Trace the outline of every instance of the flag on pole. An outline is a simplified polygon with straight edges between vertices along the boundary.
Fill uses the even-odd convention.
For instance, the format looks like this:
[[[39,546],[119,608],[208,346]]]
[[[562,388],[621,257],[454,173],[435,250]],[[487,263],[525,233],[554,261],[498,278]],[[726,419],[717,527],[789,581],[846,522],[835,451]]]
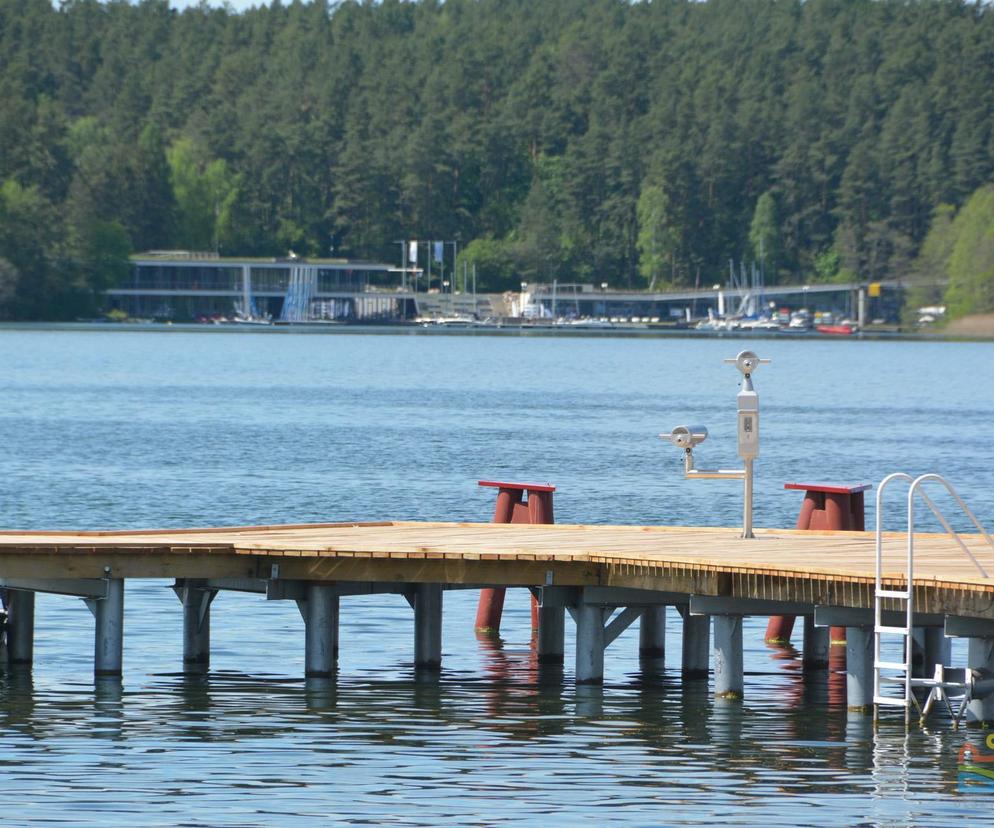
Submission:
[[[408,260],[411,265],[416,265],[418,260],[418,243],[415,239],[409,242],[409,249]]]
[[[433,255],[436,262],[442,262],[444,254],[443,249],[443,242],[439,241],[435,241],[433,245],[434,251]]]

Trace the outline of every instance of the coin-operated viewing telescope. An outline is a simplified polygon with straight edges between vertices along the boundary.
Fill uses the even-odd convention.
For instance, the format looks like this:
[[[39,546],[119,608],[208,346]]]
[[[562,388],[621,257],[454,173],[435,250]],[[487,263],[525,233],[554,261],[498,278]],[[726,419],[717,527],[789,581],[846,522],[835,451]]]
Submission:
[[[669,435],[659,435],[662,437],[669,438],[675,446],[689,450],[706,440],[708,433],[707,428],[703,426],[677,426]]]
[[[740,479],[744,480],[743,538],[754,538],[752,527],[753,497],[753,463],[759,452],[759,413],[758,396],[752,384],[752,375],[760,364],[768,364],[771,360],[759,358],[753,351],[742,351],[733,359],[723,360],[727,364],[734,364],[743,375],[742,386],[737,396],[737,423],[738,455],[743,461],[744,469],[725,469],[705,470],[695,468],[693,448],[706,440],[709,431],[703,426],[679,426],[659,437],[684,450],[685,477],[692,479]]]

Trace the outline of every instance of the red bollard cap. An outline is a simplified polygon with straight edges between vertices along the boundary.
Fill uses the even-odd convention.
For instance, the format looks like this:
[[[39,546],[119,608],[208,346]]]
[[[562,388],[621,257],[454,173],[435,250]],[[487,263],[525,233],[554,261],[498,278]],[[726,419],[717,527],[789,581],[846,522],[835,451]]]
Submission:
[[[541,484],[510,482],[504,482],[485,480],[480,480],[477,485],[487,487],[494,487],[504,489],[512,489],[525,491],[548,492],[553,492],[557,489],[552,484]]]
[[[834,483],[815,483],[809,484],[803,483],[789,482],[784,484],[784,489],[809,491],[836,494],[852,494],[866,491],[872,488],[872,484],[857,484],[853,485]]]

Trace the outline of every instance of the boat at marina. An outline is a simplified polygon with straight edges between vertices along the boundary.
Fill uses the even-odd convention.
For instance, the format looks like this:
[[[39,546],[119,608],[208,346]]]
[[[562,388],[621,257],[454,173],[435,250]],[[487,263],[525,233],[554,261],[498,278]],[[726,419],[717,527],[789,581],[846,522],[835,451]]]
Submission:
[[[581,329],[609,329],[615,327],[615,323],[603,318],[578,318],[574,319],[561,319],[556,322],[556,327],[576,330]]]
[[[744,319],[739,321],[738,326],[742,330],[765,331],[777,331],[781,329],[782,325],[778,320],[765,316],[752,319]]]
[[[785,328],[792,332],[805,332],[811,330],[812,326],[811,314],[807,309],[803,308],[790,314],[789,321]]]
[[[273,324],[272,318],[268,316],[248,315],[237,314],[234,318],[226,320],[227,323],[239,325],[258,326],[268,326]]]
[[[857,330],[856,326],[848,322],[830,324],[819,324],[814,328],[818,333],[837,336],[846,336],[853,335]]]
[[[467,315],[457,315],[434,317],[420,317],[414,321],[416,325],[426,328],[439,327],[443,328],[456,329],[497,328],[502,326],[501,322],[492,318],[480,319]]]

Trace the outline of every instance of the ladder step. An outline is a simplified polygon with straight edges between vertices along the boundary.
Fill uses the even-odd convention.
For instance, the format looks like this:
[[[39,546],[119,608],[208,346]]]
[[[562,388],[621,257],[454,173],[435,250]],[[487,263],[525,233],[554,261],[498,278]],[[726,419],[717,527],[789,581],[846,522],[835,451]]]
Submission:
[[[906,708],[908,704],[907,700],[902,698],[889,697],[885,696],[874,696],[873,700],[875,704],[886,706],[897,706]]]
[[[897,669],[905,671],[909,669],[908,665],[902,662],[894,662],[880,661],[875,663],[875,667],[882,669]]]
[[[902,685],[905,684],[905,677],[880,676],[878,681],[882,684],[898,684]]]
[[[902,626],[894,626],[880,625],[875,627],[875,632],[880,633],[907,635],[909,632],[909,628]]]
[[[883,589],[876,591],[875,596],[878,598],[892,598],[908,600],[911,596],[909,590],[886,590]]]

